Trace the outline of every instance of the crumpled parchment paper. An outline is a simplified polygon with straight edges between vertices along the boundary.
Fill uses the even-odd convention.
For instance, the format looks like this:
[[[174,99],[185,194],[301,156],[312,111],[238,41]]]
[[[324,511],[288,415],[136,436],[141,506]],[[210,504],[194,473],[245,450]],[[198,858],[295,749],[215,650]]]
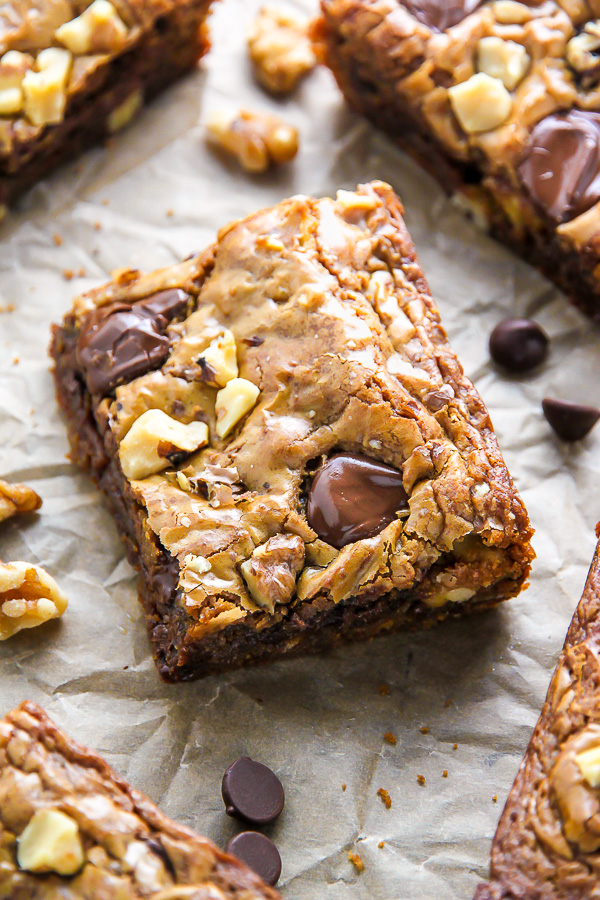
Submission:
[[[41,514],[1,527],[0,559],[38,562],[57,578],[71,600],[65,619],[0,645],[0,715],[28,697],[38,702],[74,737],[98,750],[116,769],[175,818],[224,845],[237,827],[224,813],[219,784],[225,768],[242,753],[261,760],[279,772],[288,794],[284,814],[269,831],[283,855],[282,893],[290,900],[459,900],[467,900],[487,870],[491,837],[537,716],[593,554],[595,522],[600,518],[600,428],[580,445],[567,446],[555,439],[540,412],[546,394],[600,405],[599,332],[533,270],[476,230],[420,169],[346,108],[327,70],[317,70],[290,100],[272,101],[252,81],[245,51],[245,33],[260,0],[221,0],[212,19],[213,48],[202,69],[167,92],[106,150],[93,151],[30,192],[0,234],[0,306],[14,303],[15,311],[0,313],[0,477],[29,482],[45,499]],[[536,560],[529,590],[500,610],[424,633],[393,636],[333,653],[212,678],[190,685],[166,686],[157,679],[136,594],[136,583],[111,517],[89,479],[68,462],[65,428],[55,404],[47,354],[50,322],[60,320],[75,294],[109,279],[109,270],[126,265],[148,270],[173,262],[205,246],[226,222],[295,193],[329,194],[373,177],[391,181],[405,202],[407,221],[455,350],[490,409],[502,450],[536,527]],[[210,109],[241,106],[278,111],[301,129],[301,152],[295,163],[280,172],[252,178],[205,147],[203,119]],[[489,362],[487,342],[491,329],[505,314],[533,315],[552,336],[552,355],[541,372],[517,381],[501,376]],[[359,875],[347,859],[351,849],[364,859],[364,871]],[[317,0],[297,0],[294,8],[314,14]],[[388,789],[393,805],[386,810],[376,790]],[[383,741],[388,730],[397,736],[396,746]]]

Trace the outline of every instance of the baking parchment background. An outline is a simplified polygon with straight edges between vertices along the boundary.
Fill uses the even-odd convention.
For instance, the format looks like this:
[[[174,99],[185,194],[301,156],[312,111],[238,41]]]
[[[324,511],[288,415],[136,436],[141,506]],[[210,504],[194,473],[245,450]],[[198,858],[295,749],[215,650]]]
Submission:
[[[238,755],[247,754],[270,765],[284,781],[288,800],[282,817],[270,831],[284,858],[280,888],[287,900],[397,900],[468,899],[487,870],[491,837],[537,716],[593,554],[595,522],[600,518],[600,427],[582,444],[570,446],[556,440],[541,415],[541,399],[547,395],[600,404],[599,332],[536,273],[475,229],[420,169],[346,108],[328,71],[317,69],[291,100],[273,102],[251,81],[244,36],[260,0],[221,0],[212,18],[213,49],[199,71],[161,97],[105,151],[95,150],[29,193],[0,233],[0,306],[13,303],[16,310],[0,314],[0,477],[30,483],[45,499],[40,515],[4,524],[0,536],[0,559],[38,562],[57,578],[71,601],[64,619],[0,644],[0,716],[26,698],[37,701],[69,734],[96,749],[117,770],[173,817],[224,845],[237,827],[224,813],[219,787],[223,771]],[[327,196],[373,177],[390,181],[403,197],[408,225],[455,350],[490,410],[501,448],[537,530],[531,588],[500,610],[422,633],[394,636],[315,657],[209,678],[191,685],[165,686],[156,675],[136,594],[136,581],[111,517],[89,479],[68,462],[65,429],[55,404],[47,351],[50,322],[59,321],[75,294],[106,281],[112,268],[131,266],[146,270],[173,263],[210,242],[226,222],[298,192]],[[205,147],[202,121],[210,109],[239,106],[279,111],[301,129],[301,151],[295,163],[278,173],[254,179]],[[552,337],[551,356],[541,372],[517,381],[501,376],[490,362],[486,343],[492,327],[506,314],[533,315]],[[348,860],[348,850],[358,851],[366,866],[359,876]],[[388,811],[375,792],[388,789],[393,803]],[[313,15],[316,0],[290,4]],[[63,269],[86,272],[67,282]],[[398,737],[395,747],[383,741],[388,730]]]

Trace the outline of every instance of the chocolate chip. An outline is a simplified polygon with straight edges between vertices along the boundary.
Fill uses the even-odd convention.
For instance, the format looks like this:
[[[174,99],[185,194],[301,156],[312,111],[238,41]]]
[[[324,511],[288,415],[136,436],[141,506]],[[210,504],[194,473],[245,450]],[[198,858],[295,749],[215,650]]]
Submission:
[[[274,843],[262,833],[247,831],[239,834],[230,840],[225,850],[242,861],[261,877],[266,884],[274,887],[279,879],[282,865],[280,855]]]
[[[507,318],[499,323],[492,332],[489,343],[490,354],[496,363],[510,371],[517,373],[529,371],[543,362],[548,353],[549,339],[543,330],[536,322],[527,319]]]
[[[91,313],[84,322],[79,336],[77,353],[78,361],[84,370],[88,387],[91,393],[105,395],[119,385],[142,375],[162,365],[169,355],[170,342],[165,332],[172,319],[186,312],[189,296],[183,291],[178,289],[158,292],[150,297],[130,305],[118,303],[108,307],[101,307]]]
[[[275,821],[283,809],[285,797],[282,785],[276,775],[266,766],[247,757],[242,757],[235,761],[226,771],[222,783],[222,794],[228,815],[241,817],[255,824],[267,824]]]
[[[403,486],[401,473],[393,467],[361,455],[340,453],[333,456],[318,471],[313,479],[308,498],[307,517],[310,525],[324,541],[338,548],[353,542],[375,536],[396,518],[396,512],[408,510],[408,498]]]
[[[600,418],[600,410],[593,407],[555,399],[547,398],[542,401],[543,412],[547,420],[559,437],[566,441],[573,442],[583,439],[591,430]]]
[[[250,336],[252,337],[242,339],[244,343],[251,347],[256,347],[262,345],[265,339],[258,336]]]
[[[419,21],[436,31],[443,31],[457,24],[483,4],[484,0],[400,0],[404,5]]]
[[[569,113],[548,116],[536,125],[531,135],[530,143],[518,168],[519,175],[530,196],[556,221],[567,221],[587,211],[600,197],[600,114],[572,109]]]

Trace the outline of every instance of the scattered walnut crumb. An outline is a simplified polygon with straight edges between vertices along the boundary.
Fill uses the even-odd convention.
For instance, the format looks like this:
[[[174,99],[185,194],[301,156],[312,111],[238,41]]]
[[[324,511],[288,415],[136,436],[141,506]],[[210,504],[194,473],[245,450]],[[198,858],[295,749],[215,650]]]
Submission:
[[[108,199],[103,199],[102,202],[103,205],[108,206],[110,202],[110,200]]]
[[[453,750],[457,750],[458,749],[458,745],[459,744],[455,743],[454,742],[452,750],[453,748]]]
[[[397,743],[397,739],[395,735],[390,731],[388,731],[384,736],[384,740],[388,743],[392,745],[396,745]]]
[[[172,209],[168,209],[166,212],[166,216],[169,217],[173,217],[174,213],[174,210]]]
[[[388,791],[382,788],[377,789],[377,794],[381,799],[387,809],[391,808],[392,802]]]
[[[493,795],[492,800],[495,804],[496,803],[498,798],[497,799],[497,795]]]
[[[17,365],[19,362],[19,357],[17,356],[15,356],[12,361],[13,366],[14,365]]]
[[[69,281],[73,279],[74,275],[74,271],[71,269],[63,269],[62,273],[65,280]]]
[[[93,226],[96,231],[100,231],[102,228],[102,226],[101,222],[97,221],[96,220],[93,224]]]
[[[417,777],[417,781],[420,786],[425,786],[426,781],[425,776],[421,775],[418,775]]]
[[[349,860],[355,868],[358,873],[362,872],[364,868],[364,863],[361,857],[356,853],[351,850],[348,854]]]
[[[381,849],[385,846],[385,842],[384,841],[380,841],[378,844],[378,848]]]
[[[378,690],[380,695],[385,696],[389,695],[390,691],[389,687],[387,684],[383,683],[379,686]]]
[[[12,312],[16,309],[15,308],[14,304],[10,303],[5,305],[0,305],[0,313],[7,312]]]
[[[86,272],[84,268],[85,267],[80,267],[77,273],[78,277],[82,278],[85,277]]]
[[[57,246],[61,246],[63,242],[63,240],[61,236],[57,233],[56,232],[53,236],[53,240],[55,245]]]
[[[425,735],[426,733],[427,735],[430,731],[430,730],[428,726],[421,726],[420,728],[420,732]]]
[[[347,787],[346,783],[343,783],[342,786],[342,791],[345,792],[347,788]]]
[[[448,770],[443,770],[442,775],[443,778],[447,778],[448,776]]]

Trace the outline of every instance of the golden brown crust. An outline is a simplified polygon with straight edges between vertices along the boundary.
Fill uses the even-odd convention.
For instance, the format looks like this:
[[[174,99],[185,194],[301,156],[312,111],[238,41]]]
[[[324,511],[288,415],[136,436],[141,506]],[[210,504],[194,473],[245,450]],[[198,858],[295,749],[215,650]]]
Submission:
[[[27,701],[0,721],[0,893],[8,900],[62,896],[74,900],[93,897],[128,899],[150,897],[174,885],[188,885],[191,900],[277,900],[279,894],[262,883],[259,877],[237,860],[219,850],[214,844],[172,821],[144,796],[115,774],[105,761],[88,749],[74,741],[55,725],[37,705]],[[56,808],[77,822],[85,856],[84,868],[71,879],[52,874],[40,876],[20,870],[16,860],[16,841],[36,811]]]

